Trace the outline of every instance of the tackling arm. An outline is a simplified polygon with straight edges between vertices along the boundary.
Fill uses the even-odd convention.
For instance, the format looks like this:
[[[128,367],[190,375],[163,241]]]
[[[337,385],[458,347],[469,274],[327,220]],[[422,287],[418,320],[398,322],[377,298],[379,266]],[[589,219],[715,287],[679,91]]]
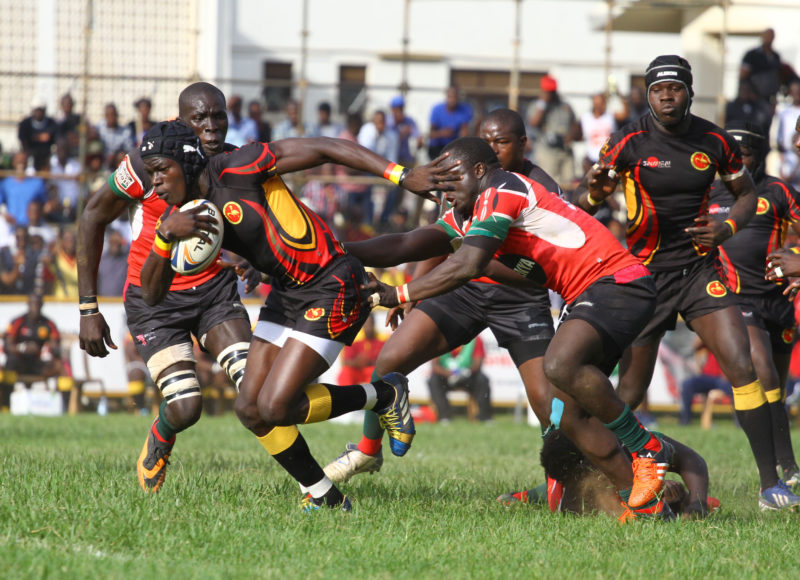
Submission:
[[[449,239],[443,228],[437,225],[429,225],[406,233],[382,235],[372,239],[359,242],[344,243],[344,248],[362,262],[366,267],[388,267],[409,262],[425,260],[433,257],[447,254],[450,250]]]

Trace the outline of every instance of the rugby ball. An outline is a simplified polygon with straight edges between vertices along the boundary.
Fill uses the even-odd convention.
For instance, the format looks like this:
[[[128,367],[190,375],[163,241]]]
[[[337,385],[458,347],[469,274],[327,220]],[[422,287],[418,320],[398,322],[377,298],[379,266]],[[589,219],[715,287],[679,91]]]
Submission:
[[[207,268],[216,260],[220,253],[223,234],[223,223],[219,209],[213,203],[203,199],[197,199],[184,204],[179,211],[185,211],[200,205],[204,206],[199,215],[208,215],[215,219],[216,235],[207,231],[207,236],[211,239],[211,243],[198,236],[180,239],[172,244],[170,259],[172,269],[176,272],[183,275],[192,275],[201,272]]]

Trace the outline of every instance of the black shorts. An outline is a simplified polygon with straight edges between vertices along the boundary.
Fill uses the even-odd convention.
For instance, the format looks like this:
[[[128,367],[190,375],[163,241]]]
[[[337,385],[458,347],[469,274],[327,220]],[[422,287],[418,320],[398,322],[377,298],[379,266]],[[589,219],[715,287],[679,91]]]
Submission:
[[[495,337],[499,346],[508,349],[517,367],[530,359],[543,356],[554,333],[554,328],[548,291],[544,289],[532,291],[496,284],[476,282],[468,283],[446,294],[421,301],[416,307],[431,318],[445,337],[450,350],[467,343],[488,327]]]
[[[336,341],[350,346],[369,315],[370,311],[363,296],[360,285],[366,283],[367,277],[363,265],[349,253],[336,258],[310,281],[301,287],[288,289],[283,287],[278,281],[273,282],[272,288],[259,315],[259,320],[269,322],[314,336]]]
[[[715,265],[715,258],[710,256],[705,259],[697,262],[684,269],[653,272],[653,277],[656,286],[658,303],[653,317],[633,343],[644,344],[659,340],[666,331],[675,329],[679,313],[690,328],[691,321],[704,315],[738,304],[736,295],[727,289]]]
[[[618,283],[612,275],[600,279],[594,283],[565,308],[561,318],[562,322],[574,319],[581,319],[593,326],[602,337],[604,345],[604,363],[601,369],[608,374],[613,371],[623,352],[634,340],[652,317],[656,309],[656,288],[652,277],[644,276],[625,283]]]
[[[249,316],[239,297],[234,271],[225,269],[209,281],[195,288],[168,292],[163,301],[154,306],[147,305],[142,298],[141,288],[133,285],[127,286],[124,302],[128,327],[138,352],[146,363],[153,354],[171,346],[191,342],[191,334],[200,339],[212,328],[228,320],[239,319],[249,320]]]
[[[764,330],[769,334],[773,352],[783,354],[790,354],[792,350],[795,336],[796,323],[793,304],[782,294],[782,288],[776,288],[774,291],[759,295],[739,295],[739,306],[746,325],[757,327]]]

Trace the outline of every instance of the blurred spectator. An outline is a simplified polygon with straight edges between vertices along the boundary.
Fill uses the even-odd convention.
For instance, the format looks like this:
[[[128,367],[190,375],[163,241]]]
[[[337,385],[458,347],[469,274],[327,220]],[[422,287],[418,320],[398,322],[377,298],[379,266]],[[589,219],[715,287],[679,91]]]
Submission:
[[[638,85],[632,85],[626,102],[627,114],[627,119],[617,124],[621,127],[637,120],[649,113],[649,109],[644,89]]]
[[[311,129],[308,136],[317,137],[328,137],[335,138],[342,132],[343,128],[340,124],[332,122],[331,116],[332,112],[331,105],[327,102],[321,102],[318,106],[318,121]]]
[[[354,183],[346,178],[356,176],[363,176],[363,173],[349,168],[342,165],[335,165],[334,170],[337,177],[341,178],[345,178],[344,182],[338,184],[342,195],[341,202],[341,210],[346,213],[346,209],[351,206],[358,206],[362,209],[361,213],[362,219],[366,212],[364,208],[371,204],[370,195],[370,189],[369,185],[361,183]],[[344,130],[340,133],[339,138],[355,142],[362,126],[362,116],[358,113],[350,113],[347,118],[347,125]]]
[[[242,113],[243,103],[242,97],[238,94],[234,94],[227,100],[228,114],[228,129],[226,142],[239,147],[258,140],[258,128],[254,120],[248,117],[243,117]]]
[[[127,273],[127,261],[129,248],[123,235],[115,228],[109,228],[105,250],[102,255],[98,269],[98,296],[122,296]]]
[[[261,102],[258,100],[251,100],[248,106],[248,112],[249,118],[256,124],[256,129],[257,141],[267,143],[271,141],[272,135],[272,128],[269,122],[264,119],[262,109]]]
[[[749,122],[761,128],[763,134],[768,135],[772,121],[772,108],[768,102],[760,98],[754,87],[753,82],[749,79],[740,79],[736,100],[727,102],[725,112],[725,126],[735,121]]]
[[[769,104],[773,112],[776,101],[776,96],[782,84],[787,84],[796,76],[789,66],[783,65],[779,53],[772,48],[775,37],[774,29],[768,28],[761,33],[761,45],[746,52],[742,60],[740,71],[740,79],[750,79],[759,99]]]
[[[136,115],[129,125],[136,145],[141,143],[144,133],[152,127],[154,122],[151,118],[152,101],[149,98],[143,97],[136,100],[133,105],[136,111]]]
[[[607,109],[607,101],[605,95],[600,92],[591,96],[592,108],[581,116],[581,128],[582,138],[585,143],[585,155],[583,161],[583,173],[587,172],[593,164],[599,160],[600,149],[610,136],[616,129],[616,121],[614,117]]]
[[[375,236],[375,232],[371,225],[365,223],[365,214],[362,206],[354,204],[346,207],[344,211],[345,217],[344,228],[341,236],[337,236],[342,242],[354,242],[367,240]]]
[[[78,134],[81,121],[81,116],[74,112],[74,100],[70,93],[66,93],[61,97],[59,110],[55,118],[58,127],[57,132],[57,137],[67,137],[71,134]]]
[[[780,113],[778,117],[777,140],[777,148],[781,155],[780,177],[790,183],[796,188],[800,187],[800,155],[793,145],[793,141],[796,133],[796,122],[800,115],[800,80],[795,80],[789,86],[789,94],[790,102]]]
[[[285,118],[276,125],[273,130],[273,140],[279,140],[287,138],[298,137],[304,136],[307,132],[300,122],[300,112],[298,102],[291,100],[286,104],[285,113]]]
[[[56,298],[73,299],[78,299],[78,289],[76,253],[76,234],[73,228],[63,228],[60,233],[55,246],[50,265],[54,280],[53,294]]]
[[[68,375],[61,358],[61,337],[57,326],[48,318],[42,314],[43,299],[40,293],[31,293],[28,297],[28,308],[27,312],[11,321],[6,331],[4,339],[4,348],[7,358],[0,387],[2,391],[2,399],[0,407],[5,408],[9,406],[10,396],[16,382],[26,376],[53,378],[58,377],[57,388],[65,394],[64,408],[67,407],[69,393],[74,383]]]
[[[38,97],[31,102],[32,114],[21,121],[18,126],[18,137],[23,150],[33,159],[33,166],[36,171],[43,171],[47,169],[52,147],[55,142],[58,126],[54,119],[46,115],[46,103]]]
[[[130,125],[120,125],[117,107],[114,103],[107,103],[104,109],[104,121],[100,123],[96,126],[99,139],[102,141],[104,150],[103,152],[105,164],[109,167],[115,152],[122,151],[126,152],[135,146],[135,137]]]
[[[397,161],[398,151],[398,138],[396,132],[388,127],[385,112],[377,109],[373,114],[372,121],[363,124],[357,136],[357,142],[364,147],[391,161]],[[382,183],[377,188],[381,191],[386,191],[383,207],[379,221],[384,224],[397,203],[399,187],[393,186],[389,188]],[[366,220],[371,224],[374,220],[374,200],[377,196],[371,193],[364,207]]]
[[[455,349],[451,352],[435,359],[432,364],[432,372],[429,382],[430,395],[440,422],[449,422],[452,417],[452,408],[447,397],[447,391],[459,389],[467,391],[478,407],[477,417],[479,421],[487,421],[492,419],[492,411],[489,380],[481,370],[482,365],[485,354],[482,340],[477,337],[470,342]]]
[[[368,316],[361,331],[351,346],[343,348],[341,359],[341,368],[338,378],[338,384],[345,385],[360,384],[370,382],[375,363],[384,341],[377,337],[374,316]]]
[[[45,284],[45,248],[41,237],[28,235],[27,226],[18,225],[15,229],[14,243],[0,248],[0,293],[24,295],[33,293],[35,289],[43,290]]]
[[[37,236],[41,237],[44,244],[48,246],[56,240],[57,236],[57,232],[53,225],[46,222],[44,218],[45,213],[43,204],[37,200],[29,202],[27,209],[28,224],[27,228],[29,236]]]
[[[81,168],[78,160],[69,156],[70,148],[66,137],[61,136],[57,139],[55,152],[50,161],[50,170],[51,176],[50,185],[56,190],[57,204],[50,216],[51,221],[62,222],[74,222],[79,202],[80,192],[80,185],[77,179],[80,174]]]
[[[340,208],[341,191],[337,184],[327,181],[310,178],[304,185],[301,191],[301,197],[304,203],[316,212],[328,225],[333,226],[335,216]],[[335,169],[335,164],[324,164],[306,172],[310,176],[317,175],[327,177],[333,176]]]
[[[158,404],[155,393],[155,387],[146,365],[136,349],[134,341],[129,332],[125,332],[123,339],[123,349],[127,363],[126,367],[128,379],[128,391],[134,411],[142,415],[149,415],[148,401],[153,407],[153,414],[158,413]]]
[[[701,416],[701,425],[703,429],[710,429],[712,420],[713,404],[726,397],[732,397],[732,389],[714,356],[699,339],[695,341],[695,355],[694,366],[697,371],[695,375],[683,381],[681,388],[681,402],[680,421],[681,425],[687,425],[691,422],[692,406],[695,396],[700,395],[705,395],[705,403],[703,412]]]
[[[388,120],[388,127],[397,133],[398,143],[397,163],[406,167],[414,167],[416,164],[416,151],[422,147],[423,143],[423,138],[418,129],[416,122],[412,118],[405,114],[404,109],[405,102],[403,96],[397,96],[391,100],[390,105],[391,109],[391,113]]]
[[[9,153],[5,151],[3,147],[2,142],[0,142],[0,169],[4,170],[8,170],[13,168],[13,164],[12,157]]]
[[[468,136],[473,118],[473,110],[469,104],[460,100],[458,88],[450,85],[446,92],[446,100],[434,106],[431,111],[428,150],[428,154],[431,160],[438,156],[446,145],[457,138]]]
[[[28,208],[29,202],[38,201],[45,205],[47,201],[47,193],[44,180],[38,177],[25,176],[28,157],[25,152],[19,152],[13,156],[13,163],[15,174],[4,179],[0,183],[0,204],[5,206],[5,217],[9,224],[16,225],[28,225]]]
[[[569,186],[576,177],[572,146],[575,140],[580,138],[580,126],[571,107],[565,102],[561,100],[556,79],[546,74],[540,81],[541,97],[529,106],[527,113],[528,122],[535,137],[535,162],[563,187]]]
[[[390,234],[391,233],[403,233],[407,232],[411,229],[408,224],[409,214],[408,210],[404,207],[401,206],[396,208],[394,212],[390,214],[388,221],[382,229],[382,233]]]

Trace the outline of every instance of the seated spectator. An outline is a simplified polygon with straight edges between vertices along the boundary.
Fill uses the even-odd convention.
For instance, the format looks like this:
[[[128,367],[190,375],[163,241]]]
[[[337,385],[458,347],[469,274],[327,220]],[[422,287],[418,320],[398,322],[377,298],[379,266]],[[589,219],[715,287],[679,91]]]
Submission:
[[[114,155],[118,151],[122,151],[126,152],[135,146],[135,137],[130,125],[120,125],[117,107],[114,103],[107,103],[104,109],[104,121],[100,123],[96,126],[99,138],[103,144],[103,152],[106,166],[110,167],[110,164]]]
[[[27,209],[28,223],[27,229],[30,236],[40,236],[45,246],[49,246],[57,239],[57,231],[54,226],[44,220],[44,206],[40,201],[34,200],[29,204]]]
[[[14,243],[0,248],[0,293],[5,294],[27,295],[37,290],[47,289],[48,275],[45,262],[46,256],[45,246],[40,236],[29,236],[27,226],[16,226],[15,230]]]
[[[28,156],[25,152],[18,152],[13,159],[15,175],[7,177],[0,182],[0,205],[4,205],[6,221],[12,225],[28,225],[28,205],[33,201],[38,201],[45,205],[47,201],[47,192],[44,180],[38,177],[26,176],[26,171]]]
[[[703,429],[710,429],[712,424],[713,404],[727,397],[732,399],[732,389],[713,354],[698,340],[695,345],[695,365],[699,370],[696,375],[684,380],[681,386],[681,400],[680,421],[681,425],[687,425],[691,422],[692,410],[692,404],[696,395],[705,395],[705,403],[703,412],[701,416],[701,425]]]
[[[107,241],[98,268],[98,280],[97,284],[98,296],[122,296],[127,274],[127,264],[129,248],[125,239],[118,229],[108,228]]]
[[[141,143],[144,133],[152,127],[154,123],[150,116],[151,115],[152,103],[149,98],[143,97],[138,99],[133,103],[136,110],[136,117],[131,121],[129,125],[135,141],[136,146]]]
[[[55,154],[50,159],[50,171],[51,175],[50,184],[55,189],[56,197],[56,204],[49,216],[50,221],[62,223],[71,223],[75,221],[80,197],[80,186],[78,179],[81,169],[79,161],[69,156],[69,145],[65,137],[59,137],[56,142]]]
[[[0,409],[9,407],[11,393],[18,380],[37,378],[57,378],[56,386],[64,397],[64,409],[68,406],[70,392],[74,383],[61,359],[61,339],[59,331],[55,324],[41,313],[43,304],[42,294],[32,292],[28,297],[28,309],[26,313],[12,320],[6,331],[4,339],[4,347],[7,358],[0,387],[1,394]]]
[[[56,298],[73,299],[78,299],[78,287],[76,245],[76,234],[74,228],[67,227],[62,229],[56,243],[50,265],[54,281],[53,293]]]
[[[285,111],[285,118],[276,125],[273,130],[273,140],[278,140],[295,137],[301,137],[309,133],[300,121],[300,111],[297,101],[291,100],[286,104]]]
[[[41,98],[35,98],[32,104],[32,114],[21,121],[18,126],[18,137],[23,151],[33,159],[33,166],[36,171],[46,171],[51,154],[51,149],[54,144],[58,130],[58,125],[54,119],[46,115],[46,103]]]
[[[251,100],[248,106],[248,110],[249,118],[256,124],[257,132],[257,140],[266,143],[270,142],[272,137],[272,128],[270,123],[263,118],[262,106],[260,100]]]
[[[361,332],[351,346],[343,348],[341,358],[341,368],[338,378],[338,384],[347,385],[367,383],[371,381],[371,376],[374,369],[376,360],[384,342],[377,336],[374,316],[370,316],[366,320]]]
[[[57,133],[57,137],[66,137],[71,134],[78,134],[82,116],[74,112],[74,100],[70,93],[66,93],[61,97],[59,110],[55,118],[58,128]]]
[[[430,395],[437,412],[439,422],[449,422],[452,417],[452,408],[447,397],[447,391],[458,389],[467,391],[478,407],[477,417],[479,421],[488,421],[492,419],[492,411],[489,380],[481,370],[482,365],[485,354],[483,344],[479,336],[472,341],[436,359],[432,362],[432,372],[429,382]]]
[[[242,112],[243,103],[241,95],[235,94],[227,100],[228,114],[228,129],[226,142],[239,147],[258,140],[258,128],[254,120],[248,117],[243,117]]]

